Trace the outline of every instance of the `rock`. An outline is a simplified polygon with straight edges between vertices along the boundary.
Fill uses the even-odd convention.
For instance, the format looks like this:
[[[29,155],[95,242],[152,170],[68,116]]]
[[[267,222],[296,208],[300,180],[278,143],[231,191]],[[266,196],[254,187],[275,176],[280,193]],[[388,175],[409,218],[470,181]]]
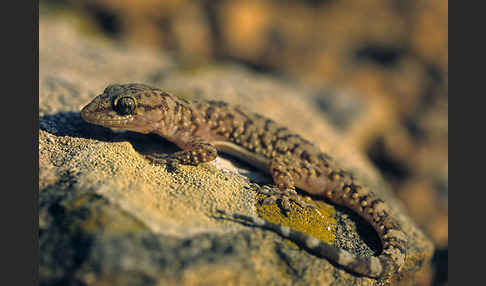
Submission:
[[[356,284],[375,285],[391,283],[413,284],[416,274],[428,265],[434,248],[431,243],[404,212],[402,206],[369,161],[343,138],[318,107],[314,95],[316,90],[266,76],[258,75],[237,66],[228,65],[189,69],[178,66],[166,55],[147,50],[121,50],[112,44],[80,37],[67,22],[54,22],[40,19],[40,82],[39,181],[39,217],[40,277],[41,285],[61,284],[78,285],[166,285],[170,284],[189,285],[267,284],[292,285],[343,285]],[[128,132],[122,133],[85,123],[79,116],[80,107],[102,91],[107,84],[116,82],[141,82],[158,86],[176,93],[224,100],[264,114],[287,125],[313,141],[360,177],[389,201],[410,239],[405,270],[384,282],[355,276],[290,244],[274,233],[219,218],[215,213],[216,208],[255,215],[268,215],[268,219],[286,219],[268,210],[256,207],[257,195],[248,188],[249,182],[264,183],[270,179],[242,162],[223,156],[214,162],[197,166],[183,166],[175,170],[150,164],[141,154],[154,150],[173,152],[177,148],[156,136]],[[380,251],[376,235],[369,226],[348,210],[319,202],[326,214],[305,214],[306,222],[300,224],[315,232],[327,232],[329,241],[354,253],[369,255]]]

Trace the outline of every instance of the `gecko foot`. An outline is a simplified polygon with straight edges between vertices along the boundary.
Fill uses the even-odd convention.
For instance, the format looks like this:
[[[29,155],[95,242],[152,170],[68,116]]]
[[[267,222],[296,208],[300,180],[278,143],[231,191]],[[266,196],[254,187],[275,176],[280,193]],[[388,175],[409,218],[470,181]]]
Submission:
[[[172,171],[178,168],[180,164],[178,160],[174,158],[170,155],[157,153],[150,153],[152,154],[148,154],[144,155],[145,158],[155,165],[166,165],[168,170]]]
[[[291,188],[283,189],[279,189],[278,187],[270,185],[259,186],[254,184],[255,191],[266,196],[265,198],[260,201],[260,204],[270,204],[277,203],[285,215],[292,211],[291,206],[291,202],[293,202],[302,208],[307,208],[316,209],[316,206],[310,202],[303,200],[311,200],[307,197],[303,199],[300,195],[298,195],[295,189]]]

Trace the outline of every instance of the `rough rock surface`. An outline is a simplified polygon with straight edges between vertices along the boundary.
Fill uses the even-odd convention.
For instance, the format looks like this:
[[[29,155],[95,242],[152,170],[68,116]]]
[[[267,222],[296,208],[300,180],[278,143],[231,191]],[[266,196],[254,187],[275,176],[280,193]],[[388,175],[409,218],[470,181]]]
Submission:
[[[127,50],[96,39],[82,39],[68,23],[40,20],[39,110],[40,114],[39,147],[39,217],[40,276],[41,285],[265,285],[376,285],[394,283],[412,285],[416,274],[428,266],[433,250],[432,244],[403,211],[402,206],[370,163],[345,139],[339,137],[332,124],[332,112],[325,114],[317,107],[314,90],[253,73],[236,66],[221,66],[188,69],[176,66],[167,55],[145,50]],[[215,207],[256,215],[256,194],[248,189],[249,182],[267,183],[270,179],[243,163],[228,157],[217,158],[216,162],[195,167],[187,166],[169,171],[163,166],[153,166],[140,155],[156,148],[162,152],[174,152],[173,145],[157,137],[126,132],[122,133],[84,123],[79,116],[79,109],[111,82],[142,82],[158,86],[173,92],[224,100],[264,114],[287,125],[318,144],[380,193],[389,201],[410,237],[406,266],[403,272],[387,280],[381,281],[355,276],[287,243],[274,233],[220,219],[214,214]],[[334,243],[355,253],[372,254],[379,251],[375,236],[369,226],[346,209],[336,207],[332,214],[336,222]],[[367,112],[366,102],[355,108]]]

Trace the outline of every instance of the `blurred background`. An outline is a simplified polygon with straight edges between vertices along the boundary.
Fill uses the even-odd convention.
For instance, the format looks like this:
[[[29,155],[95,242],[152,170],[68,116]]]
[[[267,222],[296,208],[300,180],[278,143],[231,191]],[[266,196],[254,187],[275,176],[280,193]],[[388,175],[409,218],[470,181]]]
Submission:
[[[433,286],[447,284],[448,235],[448,0],[374,0],[360,1],[338,0],[199,0],[149,0],[141,1],[119,0],[45,0],[40,2],[41,16],[69,18],[85,36],[108,38],[118,43],[120,47],[147,46],[169,52],[180,65],[194,67],[219,63],[236,62],[258,73],[268,74],[305,85],[323,85],[349,91],[326,97],[319,103],[321,108],[338,114],[333,117],[334,123],[345,138],[350,138],[370,159],[382,173],[404,203],[413,219],[435,243]],[[365,120],[351,124],[343,114],[352,112],[355,102],[364,102],[380,110],[379,120]]]

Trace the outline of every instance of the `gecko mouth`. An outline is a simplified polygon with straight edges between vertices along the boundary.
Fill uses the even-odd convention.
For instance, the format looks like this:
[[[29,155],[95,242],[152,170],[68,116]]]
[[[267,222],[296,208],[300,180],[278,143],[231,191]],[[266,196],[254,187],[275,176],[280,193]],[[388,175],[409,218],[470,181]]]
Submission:
[[[118,118],[111,117],[111,115],[96,113],[84,108],[81,112],[81,116],[84,121],[92,124],[105,127],[110,128],[118,129],[127,131],[128,130],[146,134],[152,131],[152,129],[148,128],[143,119],[139,123],[133,115],[121,116],[117,116]]]
[[[101,119],[96,119],[95,121],[91,121],[87,120],[86,121],[90,123],[107,127],[117,127],[121,128],[127,126],[127,125],[131,120],[128,119],[124,120],[119,120]]]
[[[112,118],[107,116],[103,114],[99,114],[90,112],[87,108],[83,108],[81,112],[81,116],[83,120],[87,122],[92,124],[99,125],[107,127],[124,127],[133,120],[133,116],[125,116],[118,118]]]

